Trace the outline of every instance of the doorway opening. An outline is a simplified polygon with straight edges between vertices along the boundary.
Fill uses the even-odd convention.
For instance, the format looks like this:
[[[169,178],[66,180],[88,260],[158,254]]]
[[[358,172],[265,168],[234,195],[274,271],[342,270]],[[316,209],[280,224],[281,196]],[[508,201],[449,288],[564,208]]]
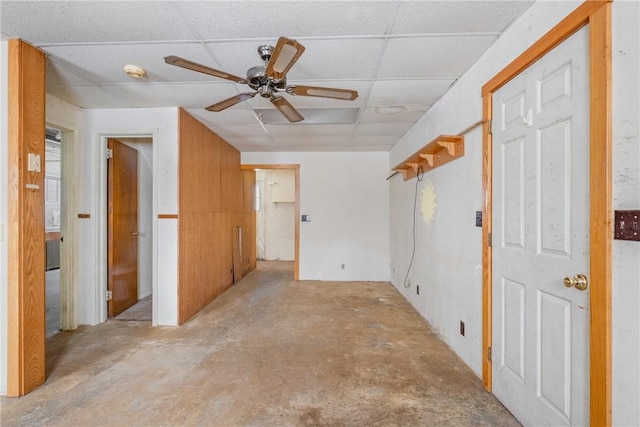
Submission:
[[[241,165],[241,170],[256,170],[256,200],[255,204],[256,212],[255,218],[256,240],[256,260],[290,261],[294,261],[294,280],[299,280],[299,255],[300,237],[299,233],[300,201],[300,166],[296,164],[260,164],[258,165]]]
[[[75,215],[77,203],[77,191],[76,132],[58,124],[47,123],[45,129],[44,188],[43,204],[44,202],[45,266],[45,318],[46,338],[60,331],[77,329],[78,324],[77,309],[76,258],[76,230]]]
[[[260,261],[295,261],[295,224],[296,220],[295,205],[295,171],[291,169],[258,169],[256,173],[256,259]]]
[[[106,224],[107,283],[106,302],[106,311],[108,318],[126,321],[152,321],[153,291],[153,150],[152,137],[144,136],[122,136],[107,139],[108,148],[106,181],[106,205],[107,209]]]
[[[61,229],[62,193],[63,189],[61,180],[62,172],[62,131],[52,127],[46,127],[45,136],[45,178],[44,182],[45,242],[45,281],[46,285],[45,308],[46,337],[56,334],[61,329],[60,312],[61,304],[60,281],[61,265],[60,261]]]

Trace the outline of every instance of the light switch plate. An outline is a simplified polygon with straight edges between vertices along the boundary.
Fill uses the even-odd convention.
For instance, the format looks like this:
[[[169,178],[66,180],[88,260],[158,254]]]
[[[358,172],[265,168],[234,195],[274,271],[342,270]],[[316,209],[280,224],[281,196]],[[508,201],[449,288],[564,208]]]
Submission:
[[[640,241],[640,210],[615,210],[614,233],[614,238],[618,240],[623,240]]]
[[[41,172],[41,157],[39,154],[33,153],[28,153],[28,171],[31,172]]]

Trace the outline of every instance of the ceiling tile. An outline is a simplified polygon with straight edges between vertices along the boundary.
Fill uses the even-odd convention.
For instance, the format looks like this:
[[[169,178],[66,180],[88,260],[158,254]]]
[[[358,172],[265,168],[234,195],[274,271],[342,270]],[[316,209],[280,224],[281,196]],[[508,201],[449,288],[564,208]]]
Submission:
[[[391,34],[420,34],[466,32],[501,32],[516,18],[532,5],[534,1],[525,1],[510,0],[506,1],[403,1],[400,5],[396,19]]]
[[[178,3],[184,15],[192,24],[197,33],[204,39],[275,38],[282,36],[295,38],[325,36],[385,34],[397,6],[394,2],[359,1],[321,2],[279,1],[193,1]]]
[[[82,108],[94,108],[94,106],[99,105],[99,108],[120,108],[125,104],[132,106],[129,99],[124,99],[118,96],[108,89],[98,86],[77,86],[47,85],[47,93],[55,96],[60,99]]]
[[[355,80],[372,78],[380,57],[385,42],[381,39],[316,39],[299,41],[306,47],[305,51],[287,74],[287,81],[346,79]],[[206,44],[224,71],[243,77],[249,68],[264,64],[257,52],[257,48],[263,44],[275,44],[276,39],[267,39],[259,41],[219,42]]]
[[[1,25],[2,32],[11,36],[18,36],[32,43],[81,43],[127,41],[194,40],[196,36],[185,22],[180,19],[175,8],[175,2],[166,1],[2,1]]]
[[[373,108],[364,108],[359,119],[360,124],[378,123],[382,122],[386,123],[401,122],[415,123],[419,118],[423,116],[427,109],[426,107],[405,107],[397,112],[388,110],[383,107],[377,107]]]
[[[212,112],[199,108],[188,109],[187,111],[206,125],[210,127],[215,131],[216,128],[220,128],[228,126],[252,126],[257,124],[257,120],[250,109],[237,108],[233,107],[220,112]]]
[[[440,37],[422,37],[389,39],[377,78],[417,78],[444,77],[459,77],[474,63],[495,40],[495,36],[445,36]]]
[[[434,104],[448,89],[455,81],[455,79],[434,79],[432,80],[379,80],[374,82],[367,103],[368,107],[374,106],[397,105],[420,105],[429,106]]]
[[[225,81],[208,75],[166,64],[163,57],[170,55],[178,55],[197,62],[204,63],[211,60],[207,50],[198,44],[188,43],[178,44],[174,43],[160,44],[94,45],[70,45],[51,46],[44,48],[45,52],[51,56],[51,61],[65,68],[86,80],[98,83],[130,83],[135,80],[124,73],[123,67],[128,64],[137,65],[145,69],[147,76],[143,81],[150,82],[175,81]]]
[[[271,125],[266,125],[269,134],[275,138],[282,137],[322,136],[339,136],[341,135],[350,136],[355,133],[356,125],[353,124],[349,125],[317,125],[313,124],[305,125],[303,121],[300,125],[293,126]]]

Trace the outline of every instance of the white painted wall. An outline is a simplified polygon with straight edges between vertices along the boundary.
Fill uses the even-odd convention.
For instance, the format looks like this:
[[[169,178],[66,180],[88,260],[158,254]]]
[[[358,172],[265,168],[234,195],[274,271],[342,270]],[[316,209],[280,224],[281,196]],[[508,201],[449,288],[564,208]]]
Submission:
[[[474,212],[481,209],[482,197],[481,177],[482,171],[481,131],[477,129],[467,135],[464,157],[426,174],[424,179],[433,182],[437,196],[434,222],[428,227],[418,218],[416,259],[411,276],[412,287],[403,288],[403,281],[411,256],[412,214],[415,179],[404,183],[401,177],[392,178],[390,198],[392,282],[407,298],[453,349],[477,374],[481,376],[481,229],[474,227]],[[514,24],[501,37],[447,93],[405,136],[390,152],[389,167],[394,167],[440,133],[456,133],[482,118],[481,86],[579,5],[579,2],[552,2],[540,1],[535,4]],[[640,49],[637,23],[640,19],[638,2],[613,1],[613,51],[614,209],[640,209],[640,156],[638,147],[639,123],[638,53]],[[640,301],[640,243],[614,241],[613,248],[613,419],[614,425],[640,425],[640,351],[638,347],[640,324],[638,305]],[[458,329],[460,319],[466,322],[466,338],[460,335]],[[420,285],[420,296],[416,295],[416,285]]]
[[[8,42],[0,39],[0,395],[6,395],[7,389],[7,289],[8,282],[7,267],[7,243],[6,239],[8,216],[8,202],[7,198],[8,184],[7,162],[8,148],[8,134],[7,129],[8,119],[7,115],[8,101],[7,95],[8,89],[7,75],[8,69]]]
[[[106,136],[124,137],[147,136],[151,135],[153,139],[153,200],[152,217],[157,218],[158,214],[178,214],[177,202],[178,134],[177,126],[178,108],[166,108],[134,109],[84,109],[83,148],[80,155],[81,161],[80,182],[80,211],[91,215],[80,228],[80,283],[93,285],[80,286],[80,324],[97,324],[107,319],[106,306],[100,296],[106,292],[106,272],[99,266],[106,267],[105,239],[106,221],[106,161],[104,155]],[[153,325],[177,325],[177,223],[175,219],[156,219],[152,225],[153,261],[152,281],[153,285]]]
[[[385,180],[388,172],[388,152],[347,153],[284,152],[280,153],[253,152],[242,153],[241,164],[300,164],[300,202],[301,214],[311,215],[312,221],[300,223],[300,280],[361,280],[384,281],[389,280],[389,218],[388,185]]]
[[[261,201],[261,210],[256,213],[256,231],[258,254],[258,259],[270,260],[293,261],[295,256],[295,171],[291,169],[282,169],[280,170],[262,170],[256,172],[256,182],[261,182],[263,190]],[[287,202],[280,202],[276,200],[287,200]],[[283,194],[282,188],[286,188],[283,195]]]
[[[613,210],[640,209],[640,32],[638,24],[640,20],[640,2],[614,1],[612,8],[612,25],[613,61],[612,66],[613,86]],[[612,363],[613,379],[613,425],[640,425],[640,310],[640,242],[634,242],[614,240],[612,247],[612,335],[613,357]]]

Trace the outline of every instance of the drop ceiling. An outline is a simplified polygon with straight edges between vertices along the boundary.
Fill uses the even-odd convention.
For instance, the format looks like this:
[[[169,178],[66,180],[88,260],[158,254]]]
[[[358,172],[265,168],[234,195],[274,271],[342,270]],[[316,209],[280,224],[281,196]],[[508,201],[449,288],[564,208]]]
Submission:
[[[241,151],[388,151],[405,133],[483,53],[514,20],[525,12],[532,1],[504,1],[148,1],[0,1],[2,38],[21,38],[47,52],[47,93],[83,108],[109,108],[181,106]],[[358,90],[359,96],[354,102],[308,97],[285,96],[308,120],[294,124],[278,121],[273,105],[258,96],[219,113],[205,111],[203,107],[248,90],[247,86],[164,64],[164,56],[175,55],[239,76],[245,76],[248,68],[263,64],[257,52],[258,45],[274,44],[279,36],[294,38],[307,48],[287,76],[288,83]],[[126,75],[122,67],[133,63],[146,69],[147,77],[138,81]]]

